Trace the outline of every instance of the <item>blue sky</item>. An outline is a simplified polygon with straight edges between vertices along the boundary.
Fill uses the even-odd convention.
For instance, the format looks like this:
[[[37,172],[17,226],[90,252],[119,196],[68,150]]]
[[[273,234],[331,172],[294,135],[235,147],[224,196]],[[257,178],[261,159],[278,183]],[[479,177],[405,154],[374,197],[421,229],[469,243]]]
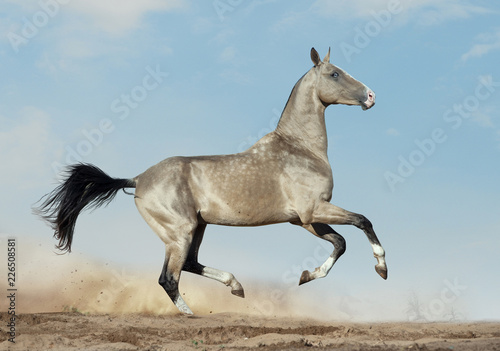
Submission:
[[[75,161],[92,162],[114,177],[132,177],[165,158],[176,155],[222,154],[240,152],[274,128],[294,83],[311,67],[310,48],[315,47],[323,57],[331,46],[333,62],[376,91],[377,104],[365,113],[359,107],[331,106],[326,111],[330,158],[335,184],[332,203],[369,217],[387,253],[389,279],[385,282],[376,275],[370,245],[361,231],[348,227],[335,228],[347,239],[347,251],[326,278],[299,287],[319,300],[350,297],[391,310],[379,318],[407,318],[406,303],[413,292],[431,312],[429,319],[443,319],[450,308],[458,309],[466,319],[499,319],[500,212],[498,176],[500,169],[500,68],[500,5],[492,1],[413,0],[409,2],[368,0],[334,1],[202,1],[174,0],[118,1],[43,0],[39,1],[3,1],[0,5],[0,157],[1,168],[0,234],[18,237],[20,247],[40,242],[48,257],[53,255],[50,229],[30,214],[32,204],[55,186],[61,166]],[[289,273],[327,257],[314,258],[321,243],[301,228],[285,224],[258,228],[209,227],[200,253],[202,263],[233,272],[242,282],[269,281],[287,290]],[[130,197],[121,193],[109,207],[82,215],[78,221],[73,250],[89,257],[120,265],[161,271],[163,244],[141,219]],[[229,293],[221,285],[220,294]]]

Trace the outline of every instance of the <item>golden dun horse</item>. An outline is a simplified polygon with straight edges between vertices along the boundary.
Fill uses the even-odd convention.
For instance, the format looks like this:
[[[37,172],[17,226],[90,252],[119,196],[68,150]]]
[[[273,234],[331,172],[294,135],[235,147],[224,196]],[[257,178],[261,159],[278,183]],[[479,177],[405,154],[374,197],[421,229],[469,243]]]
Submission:
[[[166,254],[159,282],[178,309],[187,315],[192,313],[179,293],[178,286],[182,270],[217,280],[229,286],[234,295],[244,297],[243,288],[232,274],[202,265],[198,261],[198,252],[207,224],[234,226],[255,226],[286,222],[301,226],[316,236],[332,243],[335,249],[325,262],[312,272],[306,270],[301,275],[299,284],[326,276],[336,261],[345,252],[345,239],[328,225],[353,225],[364,231],[371,245],[377,262],[375,269],[382,278],[387,279],[385,253],[368,219],[362,215],[347,211],[330,203],[333,186],[332,173],[327,154],[327,135],[325,123],[325,108],[333,104],[360,105],[365,111],[375,105],[375,95],[373,91],[330,62],[330,51],[322,61],[314,47],[310,56],[314,65],[294,86],[276,129],[262,138],[246,151],[229,155],[186,157],[171,157],[155,165],[133,179],[113,179],[92,164],[78,164],[69,167],[67,177],[61,185],[49,194],[36,212],[51,224],[59,241],[58,248],[64,251],[70,251],[77,217],[84,208],[98,207],[109,203],[120,189],[135,188],[135,202],[140,214],[165,244]]]

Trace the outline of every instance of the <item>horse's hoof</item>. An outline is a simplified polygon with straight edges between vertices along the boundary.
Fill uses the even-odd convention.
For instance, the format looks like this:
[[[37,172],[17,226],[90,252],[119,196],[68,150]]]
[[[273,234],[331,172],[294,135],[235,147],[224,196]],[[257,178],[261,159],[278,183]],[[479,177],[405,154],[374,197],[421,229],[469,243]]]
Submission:
[[[301,277],[300,276],[299,286],[312,280],[311,275],[309,271],[305,270],[304,272],[303,270]]]
[[[181,314],[181,315],[186,316],[194,316],[194,314],[191,310],[186,304],[185,306],[181,307],[177,306]]]
[[[244,291],[243,289],[240,289],[236,290],[231,290],[231,293],[236,296],[243,298],[245,297]]]
[[[376,272],[385,280],[387,279],[388,272],[387,271],[387,267],[384,265],[376,265],[375,268]]]

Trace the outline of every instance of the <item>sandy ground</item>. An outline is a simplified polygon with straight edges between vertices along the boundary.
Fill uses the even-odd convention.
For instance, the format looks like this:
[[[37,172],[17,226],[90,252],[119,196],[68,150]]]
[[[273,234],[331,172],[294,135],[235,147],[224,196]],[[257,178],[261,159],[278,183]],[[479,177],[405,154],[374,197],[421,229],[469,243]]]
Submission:
[[[312,320],[277,317],[262,317],[237,313],[226,313],[189,317],[178,315],[169,315],[157,316],[145,314],[126,314],[122,315],[104,314],[87,315],[75,312],[23,314],[18,316],[16,343],[13,344],[6,340],[6,332],[7,313],[1,313],[1,323],[0,350],[152,350],[246,350],[250,349],[269,350],[306,350],[315,349],[338,350],[500,350],[500,323],[470,323],[464,324],[442,323],[328,323]]]
[[[192,275],[183,276],[180,289],[186,301],[195,313],[192,317],[182,316],[168,299],[162,288],[156,283],[157,275],[143,270],[129,271],[76,255],[52,256],[38,247],[31,249],[25,247],[19,257],[18,274],[15,306],[17,315],[15,344],[8,341],[8,318],[7,279],[0,281],[0,290],[5,292],[4,298],[0,299],[0,350],[246,350],[308,350],[312,349],[351,350],[500,350],[500,323],[478,323],[472,322],[450,323],[379,323],[358,322],[359,312],[370,311],[376,316],[390,316],[383,306],[377,310],[378,303],[369,302],[359,305],[360,300],[335,297],[336,304],[326,304],[316,296],[308,295],[295,284],[284,291],[275,286],[245,281],[247,298],[243,299],[231,295],[228,288],[214,281]],[[381,320],[377,317],[367,320]]]

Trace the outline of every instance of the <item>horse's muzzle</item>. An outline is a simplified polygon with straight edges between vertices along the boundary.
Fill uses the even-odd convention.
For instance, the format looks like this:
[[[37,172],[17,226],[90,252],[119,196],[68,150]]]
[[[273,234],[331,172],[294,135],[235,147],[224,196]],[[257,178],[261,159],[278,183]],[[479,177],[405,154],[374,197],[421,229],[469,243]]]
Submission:
[[[371,89],[367,89],[366,94],[366,100],[361,102],[361,106],[363,110],[365,110],[369,109],[375,105],[375,94]]]

